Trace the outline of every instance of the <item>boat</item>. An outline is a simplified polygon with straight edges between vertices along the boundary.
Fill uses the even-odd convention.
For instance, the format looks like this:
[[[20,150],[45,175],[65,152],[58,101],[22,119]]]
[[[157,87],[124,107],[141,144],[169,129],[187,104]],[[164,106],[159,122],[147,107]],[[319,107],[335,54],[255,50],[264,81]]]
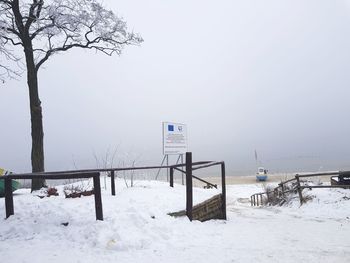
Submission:
[[[256,177],[257,181],[266,181],[268,177],[267,174],[268,170],[267,170],[263,167],[258,167],[258,171]]]
[[[0,180],[0,197],[4,197],[5,193],[5,184],[4,180]],[[20,185],[20,183],[18,181],[12,180],[12,192],[13,192],[18,189],[19,189]],[[1,168],[0,169],[0,176],[7,175],[7,174],[11,174],[11,173]]]
[[[266,181],[268,177],[267,175],[268,171],[269,170],[267,170],[263,167],[259,166],[261,167],[258,167],[258,172],[256,174],[256,180],[259,181]],[[259,162],[261,166],[261,162],[258,159],[258,155],[256,149],[254,153],[255,155],[255,159],[257,167]]]

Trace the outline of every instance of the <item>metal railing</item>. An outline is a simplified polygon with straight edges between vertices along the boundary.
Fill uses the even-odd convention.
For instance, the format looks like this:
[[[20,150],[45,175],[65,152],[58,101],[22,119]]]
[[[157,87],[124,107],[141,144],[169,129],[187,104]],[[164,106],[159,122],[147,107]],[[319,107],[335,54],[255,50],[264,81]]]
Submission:
[[[205,168],[216,166],[221,166],[221,182],[222,192],[221,190],[222,198],[222,213],[224,216],[225,221],[227,217],[226,212],[226,192],[225,169],[225,162],[202,162],[192,163],[192,152],[187,152],[186,155],[186,163],[182,164],[174,165],[170,166],[170,187],[174,187],[174,171],[176,170],[186,174],[186,214],[192,222],[193,216],[193,184],[192,180],[193,178],[205,183],[210,186],[217,188],[217,185],[211,183],[198,177],[193,175],[193,171]],[[180,167],[185,166],[185,170],[180,169]]]
[[[221,164],[222,189],[223,201],[223,210],[226,220],[226,199],[225,176],[225,166],[224,162],[201,161],[197,162],[192,162],[192,153],[188,152],[186,155],[186,164],[179,164],[163,166],[120,167],[116,168],[93,169],[75,170],[64,171],[46,172],[32,173],[12,174],[0,176],[0,180],[4,180],[5,192],[5,202],[6,218],[14,214],[14,209],[12,187],[12,180],[21,179],[45,179],[49,180],[64,179],[84,179],[93,178],[95,205],[96,220],[103,220],[103,216],[101,192],[100,179],[101,172],[109,172],[111,179],[111,193],[114,197],[116,193],[115,180],[115,174],[120,171],[148,170],[157,169],[170,169],[170,186],[174,187],[174,171],[175,169],[186,174],[186,209],[189,219],[192,220],[193,195],[192,184],[192,178],[199,180],[213,186],[213,187],[217,188],[217,186],[197,177],[192,175],[192,171]],[[185,171],[179,168],[182,167],[186,167]]]
[[[102,200],[101,196],[100,177],[100,173],[98,172],[51,172],[46,173],[42,173],[20,174],[13,174],[1,176],[0,180],[4,180],[5,194],[5,202],[6,218],[7,218],[14,214],[14,208],[12,188],[12,180],[21,179],[51,179],[55,180],[60,179],[84,179],[93,178],[94,191],[95,206],[96,220],[103,220]]]

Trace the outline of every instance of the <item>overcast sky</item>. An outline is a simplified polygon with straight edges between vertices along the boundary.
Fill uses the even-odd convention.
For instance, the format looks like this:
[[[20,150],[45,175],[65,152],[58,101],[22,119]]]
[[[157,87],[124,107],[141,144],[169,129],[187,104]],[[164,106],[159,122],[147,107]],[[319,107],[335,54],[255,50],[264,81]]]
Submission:
[[[189,146],[195,160],[225,160],[232,174],[247,174],[256,171],[254,153],[256,148],[262,164],[272,172],[314,170],[350,169],[350,102],[350,1],[342,0],[298,0],[284,1],[220,0],[214,1],[194,0],[105,0],[104,4],[127,21],[130,29],[141,34],[145,41],[140,47],[127,47],[121,56],[108,57],[90,51],[76,50],[53,57],[39,72],[39,89],[43,108],[45,139],[45,152],[46,170],[57,170],[92,167],[96,165],[94,154],[100,158],[118,146],[118,158],[137,159],[140,164],[159,164],[162,158],[162,121],[184,122],[188,127]],[[18,81],[9,81],[0,87],[0,167],[19,172],[30,170],[30,156],[31,146],[28,90],[24,76]]]

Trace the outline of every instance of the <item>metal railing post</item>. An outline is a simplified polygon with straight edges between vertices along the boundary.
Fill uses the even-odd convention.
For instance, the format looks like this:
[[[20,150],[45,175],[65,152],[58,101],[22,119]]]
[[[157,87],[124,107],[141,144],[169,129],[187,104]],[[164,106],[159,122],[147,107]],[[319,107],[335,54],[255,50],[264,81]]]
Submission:
[[[94,191],[95,203],[96,220],[100,220],[103,221],[103,217],[102,202],[101,194],[100,179],[100,175],[99,173],[93,176]]]
[[[192,210],[193,206],[193,197],[192,178],[192,153],[190,152],[186,152],[186,214],[191,222],[193,218]]]
[[[5,180],[4,178],[5,194],[5,200],[6,218],[7,218],[14,214],[13,194],[12,191],[12,179],[8,178],[6,178]]]
[[[170,167],[170,187],[174,187],[174,168],[172,167]]]
[[[111,170],[111,193],[114,197],[115,195],[115,171],[113,170]]]

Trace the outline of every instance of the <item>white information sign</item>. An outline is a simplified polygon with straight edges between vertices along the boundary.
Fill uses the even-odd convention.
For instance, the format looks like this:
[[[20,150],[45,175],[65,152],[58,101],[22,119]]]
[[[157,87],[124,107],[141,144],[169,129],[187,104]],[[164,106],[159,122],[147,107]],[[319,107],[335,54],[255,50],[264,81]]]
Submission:
[[[185,154],[187,151],[188,146],[187,143],[187,128],[185,124],[176,123],[164,122],[163,123],[163,154],[166,155],[172,155]]]

